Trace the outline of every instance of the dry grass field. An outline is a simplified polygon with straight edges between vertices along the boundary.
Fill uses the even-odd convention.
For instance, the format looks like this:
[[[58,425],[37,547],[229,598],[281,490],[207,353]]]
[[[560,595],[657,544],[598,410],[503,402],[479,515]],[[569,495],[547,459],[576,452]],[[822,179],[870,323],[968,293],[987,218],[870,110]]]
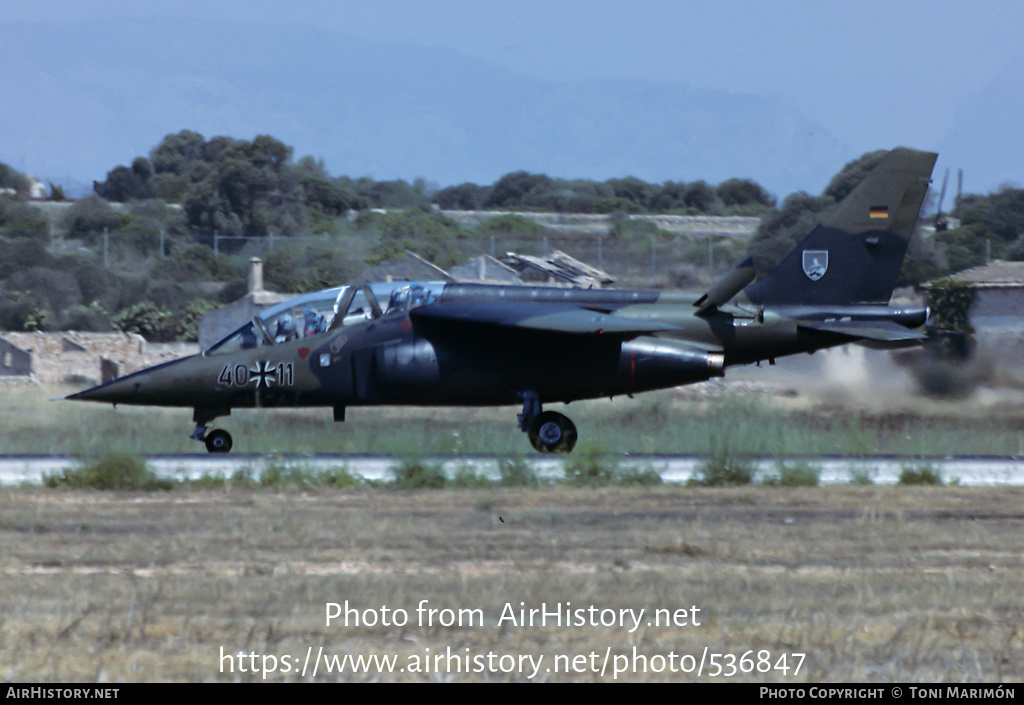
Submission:
[[[553,486],[532,489],[401,491],[385,488],[319,491],[231,489],[135,493],[4,489],[0,495],[0,679],[18,681],[588,681],[935,682],[1022,681],[1024,671],[1024,488],[973,489],[960,487],[696,488],[675,487],[587,489]],[[519,623],[520,608],[561,612],[563,624]],[[342,613],[327,624],[328,610]]]
[[[1024,487],[872,486],[703,488],[674,486],[585,488],[558,483],[529,489],[500,488],[405,490],[382,486],[350,489],[224,482],[207,489],[184,485],[165,492],[62,491],[0,487],[0,679],[11,681],[502,681],[1019,682],[1024,673]],[[668,391],[633,400],[590,402],[570,407],[584,437],[576,453],[657,452],[880,455],[916,456],[1023,453],[1024,382],[942,403],[916,396],[906,374],[886,359],[875,369],[855,355],[800,359],[795,366],[737,370],[733,379],[775,383],[781,394],[718,397]],[[398,458],[425,453],[521,453],[524,440],[512,422],[514,410],[381,410],[359,410],[341,427],[320,411],[240,412],[226,420],[241,450],[254,453],[391,452]],[[94,407],[46,401],[70,390],[4,390],[0,453],[66,453],[83,459],[109,453],[202,452],[189,440],[188,412]]]

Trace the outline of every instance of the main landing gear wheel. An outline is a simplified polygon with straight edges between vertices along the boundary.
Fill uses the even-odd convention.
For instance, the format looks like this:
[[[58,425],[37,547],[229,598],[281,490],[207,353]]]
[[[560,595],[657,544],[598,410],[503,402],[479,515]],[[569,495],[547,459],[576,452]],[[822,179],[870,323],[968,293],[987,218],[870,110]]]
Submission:
[[[217,429],[208,433],[204,440],[208,452],[213,453],[226,453],[230,451],[233,444],[231,436],[228,432],[222,429]]]
[[[529,439],[533,447],[538,451],[546,453],[570,453],[577,442],[577,429],[569,418],[557,412],[547,411],[539,414],[533,419],[527,431]]]

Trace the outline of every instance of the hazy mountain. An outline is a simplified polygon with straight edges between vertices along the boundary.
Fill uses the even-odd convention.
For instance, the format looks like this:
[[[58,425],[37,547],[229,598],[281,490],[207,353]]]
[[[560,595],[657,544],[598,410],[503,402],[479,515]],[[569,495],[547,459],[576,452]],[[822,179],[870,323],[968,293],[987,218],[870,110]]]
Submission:
[[[989,193],[1005,183],[1021,188],[1024,184],[1024,141],[1021,118],[1024,113],[1024,54],[1015,61],[1006,67],[989,83],[979,86],[977,91],[963,97],[959,104],[954,125],[946,144],[941,149],[943,163],[952,170],[951,185],[956,183],[956,169],[964,169],[964,191],[970,193]],[[1005,175],[998,183],[990,180],[996,175]]]
[[[454,52],[370,42],[315,29],[190,21],[115,20],[110,22],[25,24],[0,23],[0,160],[39,176],[67,176],[86,183],[104,179],[109,170],[151,150],[168,134],[185,129],[246,139],[267,133],[294,147],[296,157],[308,154],[324,159],[330,174],[382,179],[423,177],[442,186],[469,181],[489,184],[507,172],[525,170],[569,178],[603,178],[631,175],[651,181],[704,179],[714,184],[731,177],[751,177],[779,196],[800,189],[818,193],[852,155],[842,143],[782,101],[772,98],[622,81],[550,83],[523,77]]]

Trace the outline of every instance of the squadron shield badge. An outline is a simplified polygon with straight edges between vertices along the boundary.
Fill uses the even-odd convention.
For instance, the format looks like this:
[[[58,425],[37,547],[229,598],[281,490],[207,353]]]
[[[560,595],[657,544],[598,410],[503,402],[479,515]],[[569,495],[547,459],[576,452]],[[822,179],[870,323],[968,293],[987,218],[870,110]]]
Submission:
[[[812,281],[817,281],[821,279],[827,271],[828,265],[828,250],[805,251],[802,252],[802,266],[804,274]]]

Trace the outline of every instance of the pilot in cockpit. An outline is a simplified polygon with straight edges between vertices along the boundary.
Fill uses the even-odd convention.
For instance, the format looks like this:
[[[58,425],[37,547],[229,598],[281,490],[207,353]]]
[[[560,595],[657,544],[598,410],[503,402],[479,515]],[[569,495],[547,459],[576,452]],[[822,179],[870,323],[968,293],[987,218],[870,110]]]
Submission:
[[[307,307],[303,311],[303,315],[305,324],[304,329],[304,335],[309,336],[326,330],[326,318],[321,314],[316,312],[312,309]]]
[[[434,297],[432,293],[421,286],[405,286],[392,292],[387,310],[388,313],[398,310],[410,310],[428,304],[433,303]]]
[[[286,313],[281,315],[278,319],[274,337],[275,342],[285,342],[298,336],[296,329],[294,318],[291,314]]]

